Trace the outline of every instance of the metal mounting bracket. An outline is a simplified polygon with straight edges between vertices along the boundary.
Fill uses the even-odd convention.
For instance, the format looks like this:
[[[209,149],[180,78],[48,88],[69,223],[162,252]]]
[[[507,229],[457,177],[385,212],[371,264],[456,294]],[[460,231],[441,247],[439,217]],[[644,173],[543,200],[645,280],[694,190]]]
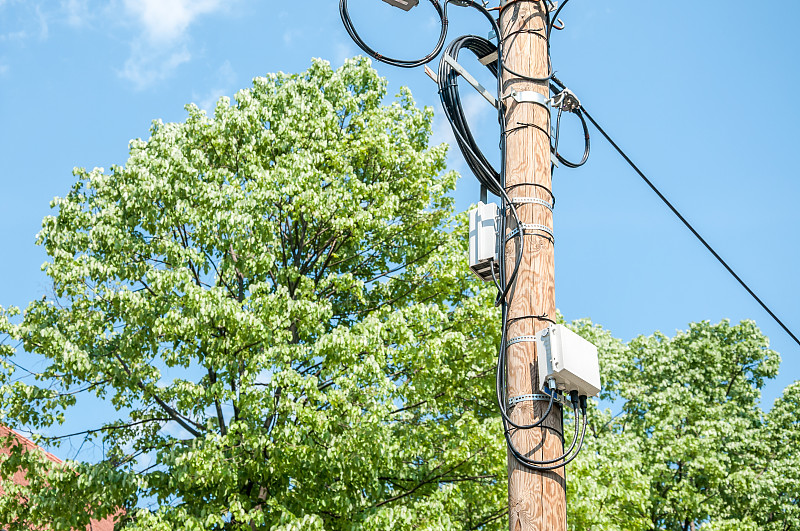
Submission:
[[[499,108],[499,101],[484,87],[449,54],[445,54],[443,57],[446,62],[469,83],[491,104],[496,108]]]
[[[508,406],[512,406],[522,402],[531,401],[541,401],[549,403],[551,399],[551,395],[537,393],[535,394],[530,394],[513,397],[508,397]],[[552,400],[555,403],[561,403],[562,399],[558,396],[553,396]]]
[[[538,92],[534,91],[521,91],[519,92],[512,90],[508,97],[513,98],[518,103],[534,103],[549,108],[551,101],[550,99]]]
[[[393,6],[398,7],[406,11],[407,11],[419,4],[419,0],[385,0],[383,1]]]
[[[558,5],[558,2],[547,0],[548,6],[548,10],[552,11],[556,9]],[[508,4],[513,3],[518,0],[501,0],[500,3],[500,7],[504,7]]]
[[[499,52],[495,51],[483,57],[479,58],[479,62],[483,65],[485,66],[491,63],[493,63],[497,61],[498,57],[498,53]]]

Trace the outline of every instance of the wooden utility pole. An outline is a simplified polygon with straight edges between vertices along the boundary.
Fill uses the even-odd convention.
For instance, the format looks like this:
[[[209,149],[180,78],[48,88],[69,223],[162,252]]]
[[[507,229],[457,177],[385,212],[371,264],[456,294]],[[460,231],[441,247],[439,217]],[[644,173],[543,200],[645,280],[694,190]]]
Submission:
[[[529,82],[504,70],[502,77],[502,94],[506,107],[506,191],[515,203],[521,222],[526,225],[524,250],[517,281],[508,310],[510,323],[507,336],[509,340],[522,336],[531,336],[549,324],[533,316],[545,316],[555,320],[554,271],[554,247],[549,233],[533,225],[553,227],[553,212],[541,203],[527,201],[523,198],[537,198],[551,204],[553,200],[546,190],[552,190],[550,147],[550,112],[547,106],[525,99],[525,91],[538,91],[546,100],[549,96],[549,82]],[[510,531],[566,531],[566,494],[564,468],[548,472],[537,472],[523,466],[509,453],[508,459]],[[500,22],[505,66],[522,76],[544,78],[550,74],[544,6],[542,0],[501,0]],[[512,442],[523,455],[536,460],[555,459],[563,453],[563,436],[561,406],[555,403],[548,419],[538,428],[512,431]],[[508,397],[539,393],[535,342],[525,341],[509,345],[507,353]],[[530,424],[542,417],[548,403],[527,401],[518,404],[508,411],[516,424]],[[512,238],[506,244],[506,276],[512,273],[517,250],[516,239]],[[507,215],[507,226],[514,228],[512,217]],[[520,102],[512,97],[512,91],[518,94]]]

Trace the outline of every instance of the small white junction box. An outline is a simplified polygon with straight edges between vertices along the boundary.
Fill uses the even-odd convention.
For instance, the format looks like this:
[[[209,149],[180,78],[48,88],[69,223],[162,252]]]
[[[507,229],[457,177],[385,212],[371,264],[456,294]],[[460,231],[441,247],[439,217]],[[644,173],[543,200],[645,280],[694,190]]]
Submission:
[[[479,202],[477,207],[469,212],[469,266],[471,271],[480,278],[486,281],[492,280],[492,267],[496,277],[499,273],[499,266],[497,258],[498,250],[498,233],[497,229],[498,213],[498,206],[493,203],[486,204]]]
[[[600,375],[597,348],[591,343],[562,325],[554,324],[540,331],[536,336],[538,359],[538,371],[542,389],[546,391],[547,381],[553,378],[558,389],[566,392],[577,391],[578,395],[595,396],[600,392]]]
[[[396,7],[398,7],[406,11],[408,11],[415,6],[418,5],[419,0],[383,0],[387,3]]]

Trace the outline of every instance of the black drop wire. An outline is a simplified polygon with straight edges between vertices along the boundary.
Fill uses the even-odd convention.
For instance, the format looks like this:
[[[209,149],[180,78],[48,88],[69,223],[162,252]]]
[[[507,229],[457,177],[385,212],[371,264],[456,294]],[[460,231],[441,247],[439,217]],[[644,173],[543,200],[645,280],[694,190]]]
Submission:
[[[582,107],[583,113],[593,125],[605,138],[660,199],[679,219],[703,245],[719,262],[759,304],[783,329],[800,347],[800,340],[755,293],[741,278],[732,268],[711,246],[686,219],[647,177],[584,108]]]

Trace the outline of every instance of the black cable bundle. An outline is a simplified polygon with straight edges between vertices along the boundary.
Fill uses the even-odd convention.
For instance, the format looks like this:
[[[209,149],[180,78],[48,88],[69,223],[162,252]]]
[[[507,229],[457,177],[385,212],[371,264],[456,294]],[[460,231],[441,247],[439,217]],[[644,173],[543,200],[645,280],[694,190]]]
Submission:
[[[498,292],[497,304],[502,308],[502,334],[496,369],[496,396],[504,427],[504,434],[510,453],[525,467],[539,471],[548,471],[563,467],[577,456],[582,447],[587,426],[586,397],[572,393],[570,399],[575,421],[574,433],[570,447],[555,459],[537,460],[521,453],[514,445],[511,435],[513,431],[540,427],[553,411],[555,404],[562,405],[559,391],[550,390],[548,407],[539,419],[530,424],[520,425],[510,419],[506,403],[507,333],[509,324],[508,311],[524,251],[526,234],[516,209],[505,188],[505,168],[506,132],[503,103],[498,103],[498,119],[501,131],[501,169],[495,170],[481,151],[474,138],[463,109],[457,82],[460,75],[444,57],[450,56],[456,62],[461,50],[466,49],[480,59],[497,54],[497,59],[484,65],[497,80],[497,96],[501,94],[500,70],[505,70],[521,80],[540,82],[552,81],[549,88],[558,95],[564,88],[551,72],[546,78],[534,78],[517,74],[504,65],[502,41],[499,47],[483,37],[468,35],[455,39],[445,50],[439,64],[437,80],[441,102],[464,159],[484,188],[501,198],[500,235],[499,278],[493,276]],[[438,43],[431,53],[420,59],[404,60],[385,57],[365,44],[354,28],[347,9],[347,0],[340,0],[340,15],[347,31],[359,47],[373,59],[395,66],[409,68],[426,64],[435,58],[442,50],[447,30],[447,8],[450,3],[476,9],[486,17],[500,39],[500,30],[497,22],[486,8],[473,0],[444,0],[443,5],[437,0],[429,0],[438,13],[441,23],[441,31]],[[586,123],[579,108],[573,110],[582,121],[586,142],[584,156],[578,164],[567,160],[558,153],[558,129],[563,108],[559,108],[554,139],[551,150],[559,161],[571,168],[579,167],[586,162],[589,152],[589,137]],[[507,238],[516,238],[517,244],[515,266],[510,275],[505,274]],[[553,28],[546,0],[544,0],[547,37]],[[516,225],[516,235],[508,236],[507,218],[510,214]],[[554,207],[555,199],[551,190],[545,188],[552,201],[550,207]],[[550,321],[546,316],[530,317]],[[557,14],[569,0],[565,0]]]
[[[457,81],[460,75],[443,57],[439,64],[438,77],[438,84],[440,97],[445,114],[455,135],[458,146],[468,165],[480,183],[496,196],[502,196],[500,172],[494,169],[480,150],[472,134],[462,107]],[[475,54],[480,59],[496,52],[497,48],[493,43],[481,37],[470,35],[457,38],[445,49],[444,54],[448,55],[457,61],[460,50],[465,49]],[[496,78],[498,70],[497,61],[487,63],[486,67]]]

